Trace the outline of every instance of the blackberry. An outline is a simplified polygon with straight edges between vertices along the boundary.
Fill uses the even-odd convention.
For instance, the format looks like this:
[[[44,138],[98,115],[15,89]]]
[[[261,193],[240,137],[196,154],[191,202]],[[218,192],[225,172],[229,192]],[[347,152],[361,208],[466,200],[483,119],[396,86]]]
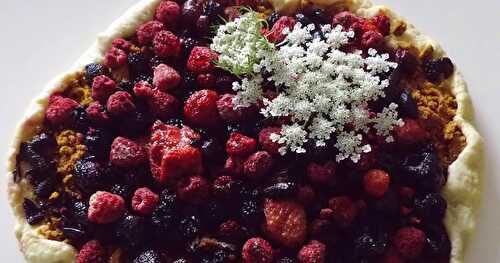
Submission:
[[[210,262],[213,263],[225,263],[229,262],[230,254],[226,251],[221,249],[217,249],[213,254],[212,258]]]
[[[428,80],[435,83],[441,81],[441,80],[446,79],[452,75],[454,71],[454,66],[452,62],[448,57],[446,57],[439,59],[425,62],[423,65],[423,70],[425,75]]]
[[[312,10],[310,14],[311,20],[318,24],[327,24],[331,22],[331,18],[324,9],[318,8],[316,8]]]
[[[404,171],[406,183],[416,187],[421,190],[428,191],[439,191],[446,181],[436,153],[432,146],[430,145],[424,148],[421,152],[412,154],[405,157],[402,164],[402,171]]]
[[[151,115],[144,112],[138,111],[124,119],[119,119],[119,133],[128,137],[134,137],[139,135],[149,128],[153,121],[154,121]]]
[[[153,211],[150,217],[150,223],[155,233],[157,233],[160,237],[165,234],[169,233],[172,229],[178,222],[177,212],[175,209],[171,208],[164,204],[161,204]]]
[[[203,206],[202,211],[203,219],[207,221],[205,222],[212,226],[217,226],[222,222],[227,219],[228,215],[227,214],[227,208],[223,206],[218,202],[214,201],[212,201],[207,204]]]
[[[274,12],[272,13],[271,13],[267,19],[267,20],[269,27],[269,28],[273,28],[271,27],[278,21],[281,16],[278,12]]]
[[[184,57],[188,57],[190,54],[193,47],[200,45],[200,41],[195,38],[188,36],[181,36],[180,41],[180,42],[182,46],[182,54]]]
[[[39,223],[43,220],[45,215],[43,210],[32,201],[29,199],[25,198],[23,202],[23,207],[26,219],[29,225],[35,225]]]
[[[424,220],[430,222],[440,222],[444,217],[447,207],[447,203],[445,199],[438,193],[430,193],[420,198],[415,199],[415,210],[417,215]]]
[[[418,66],[418,60],[416,56],[410,53],[409,49],[400,48],[396,50],[395,56],[395,60],[398,64],[398,65],[402,70],[405,74],[409,75],[413,74],[416,70]]]
[[[387,240],[377,240],[377,238],[373,236],[369,233],[364,233],[354,238],[354,252],[358,257],[367,259],[379,255],[383,253],[387,244]]]
[[[173,118],[168,120],[164,123],[166,124],[178,127],[178,128],[182,128],[185,124],[183,119],[179,118]]]
[[[161,254],[154,250],[147,250],[142,252],[134,258],[132,262],[135,263],[160,263],[164,262],[162,259]]]
[[[103,160],[107,158],[109,153],[111,144],[113,139],[111,134],[108,130],[104,129],[97,129],[90,132],[85,136],[84,143],[87,148],[87,152],[91,155],[96,157],[99,159]]]
[[[102,183],[105,177],[102,168],[98,163],[84,159],[78,160],[75,164],[73,172],[73,179],[78,188],[85,193],[89,194],[94,193],[97,189],[102,187]]]
[[[138,52],[136,53],[132,53],[128,54],[128,62],[130,70],[133,76],[137,76],[141,74],[146,74],[150,73],[149,61],[147,57],[144,53]]]
[[[190,262],[186,259],[184,258],[179,258],[175,260],[171,263],[188,263]]]
[[[102,64],[96,63],[92,63],[87,65],[86,64],[84,71],[84,75],[85,79],[89,85],[91,85],[95,77],[101,75],[105,75],[107,74],[107,70],[106,69]]]
[[[295,263],[297,262],[294,258],[285,256],[283,257],[282,257],[275,263]]]
[[[124,80],[123,80],[118,84],[118,88],[119,90],[127,92],[131,94],[134,94],[133,90],[134,84],[132,82]]]
[[[295,16],[295,18],[297,22],[302,24],[302,26],[305,26],[313,23],[311,19],[304,14],[302,13],[297,13]]]
[[[190,215],[185,217],[181,219],[178,227],[179,231],[183,237],[187,240],[190,240],[196,237],[201,231],[201,227],[202,227],[200,218],[198,216],[194,215]]]
[[[117,224],[115,230],[116,236],[121,239],[124,243],[129,245],[133,247],[137,246],[141,244],[145,241],[146,237],[146,222],[144,218],[139,216],[133,215],[126,215],[120,219]]]
[[[136,83],[142,81],[144,81],[150,84],[154,83],[153,82],[153,76],[148,73],[141,73],[137,75],[136,75],[134,79],[135,84]]]
[[[72,202],[69,207],[70,215],[72,221],[76,222],[76,223],[85,225],[88,221],[87,220],[88,206],[85,202],[75,201],[77,202]]]
[[[50,148],[56,145],[54,137],[46,133],[42,133],[38,135],[37,135],[31,139],[29,143],[34,151],[46,157],[46,155],[50,152]]]
[[[210,19],[210,21],[212,24],[218,21],[220,16],[223,16],[223,10],[224,12],[222,5],[218,2],[213,0],[209,0],[204,6],[202,14],[208,16]]]
[[[188,91],[194,91],[198,89],[197,81],[196,80],[196,76],[192,73],[186,70],[186,71],[181,72],[181,83],[184,89]]]
[[[178,199],[176,194],[167,189],[164,189],[160,195],[160,204],[171,209],[177,209],[178,207]]]
[[[451,244],[448,235],[444,226],[440,224],[431,224],[425,227],[426,241],[425,249],[425,253],[431,256],[449,256],[451,251]]]
[[[211,138],[202,142],[201,148],[203,155],[203,159],[210,162],[217,162],[224,161],[226,158],[226,153],[224,144],[220,141],[216,139]]]
[[[297,188],[295,183],[291,182],[279,182],[274,184],[263,189],[262,194],[266,197],[277,198],[281,198],[294,196],[295,193]]]
[[[419,113],[417,104],[413,98],[410,91],[406,90],[401,93],[401,94],[397,102],[398,106],[398,111],[400,115],[400,116],[405,117],[413,118],[415,119],[419,117]]]
[[[372,201],[371,206],[372,204],[373,210],[374,209],[380,213],[382,213],[388,215],[397,215],[399,212],[400,204],[400,200],[398,195],[395,191],[391,190],[389,190],[383,197]]]
[[[32,173],[37,174],[41,174],[41,173],[46,171],[53,167],[52,163],[50,162],[46,159],[40,154],[36,152],[33,146],[29,143],[22,143],[20,147],[20,151],[19,156],[22,160],[26,161],[30,164],[32,172]]]
[[[306,154],[309,159],[318,162],[322,162],[331,158],[333,152],[333,148],[330,146],[328,142],[324,145],[318,145],[313,141],[310,141],[306,142]]]
[[[86,234],[86,232],[84,230],[76,228],[70,227],[64,227],[60,229],[63,232],[64,236],[72,240],[79,240],[85,236]]]
[[[161,64],[168,64],[168,61],[165,59],[158,56],[153,56],[149,61],[149,65],[151,68],[155,68],[157,66]]]
[[[217,76],[215,85],[217,88],[217,89],[225,92],[229,92],[232,91],[232,83],[237,79],[234,76],[226,74],[222,74],[218,76]]]
[[[252,225],[259,224],[261,221],[263,217],[263,213],[262,209],[256,201],[244,201],[241,206],[240,211],[240,216],[243,223],[247,225]]]
[[[57,182],[55,178],[56,177],[51,176],[41,182],[37,185],[34,191],[35,195],[39,198],[48,198],[50,195],[55,189]]]
[[[74,128],[79,131],[84,132],[88,129],[90,123],[87,117],[85,107],[81,106],[79,106],[72,112],[73,126]]]
[[[134,192],[134,191],[130,186],[122,184],[115,184],[111,187],[110,191],[111,193],[119,195],[125,199],[126,200],[130,200]]]

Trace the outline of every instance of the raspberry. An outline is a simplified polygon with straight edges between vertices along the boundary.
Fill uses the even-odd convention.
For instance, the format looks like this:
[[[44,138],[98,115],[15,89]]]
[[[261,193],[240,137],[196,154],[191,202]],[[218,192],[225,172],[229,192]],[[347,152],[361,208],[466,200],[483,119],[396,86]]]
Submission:
[[[282,146],[277,142],[272,141],[270,137],[272,133],[273,134],[280,134],[281,132],[281,128],[279,127],[269,127],[262,129],[259,133],[259,138],[258,136],[259,141],[259,145],[265,150],[274,155],[278,155],[279,153],[279,148]]]
[[[344,228],[348,227],[352,224],[358,213],[358,209],[354,203],[349,197],[344,196],[335,197],[330,199],[328,203],[330,208],[333,210],[333,219],[340,227]]]
[[[118,91],[116,92],[110,96],[107,102],[107,109],[109,113],[113,116],[122,116],[127,115],[133,113],[136,109],[136,107],[133,101],[133,97],[128,93],[124,91]]]
[[[200,46],[196,46],[192,49],[187,62],[187,69],[195,74],[199,74],[211,72],[214,68],[213,62],[218,58],[218,54],[207,47]]]
[[[147,161],[147,155],[146,151],[144,147],[129,139],[122,137],[118,137],[114,139],[112,144],[109,158],[111,163],[116,166],[124,168],[129,168],[137,166]]]
[[[181,78],[179,73],[176,70],[169,66],[164,64],[159,64],[161,65],[156,66],[154,70],[154,74],[153,81],[154,86],[160,90],[163,91],[171,90],[177,87],[180,82]]]
[[[126,209],[124,200],[121,196],[107,192],[103,191],[98,191],[90,197],[88,213],[87,217],[90,222],[98,224],[107,224],[115,221],[121,217],[124,213]]]
[[[139,81],[134,85],[133,90],[134,94],[139,97],[151,97],[153,93],[153,89],[151,85],[146,81]]]
[[[241,227],[239,223],[233,220],[228,220],[219,225],[218,234],[219,235],[224,239],[230,240],[233,241],[239,240],[243,235],[244,234]]]
[[[175,57],[179,55],[181,51],[181,45],[180,41],[176,35],[169,31],[163,30],[156,34],[153,41],[153,45],[155,54],[159,56],[164,58],[169,57]]]
[[[216,80],[215,76],[211,73],[207,73],[203,74],[199,74],[196,78],[197,83],[201,88],[205,89],[209,89],[214,88],[216,81]]]
[[[293,18],[288,16],[281,16],[275,23],[272,27],[269,33],[267,33],[267,38],[270,42],[275,43],[281,42],[285,39],[285,35],[283,34],[283,30],[288,27],[291,31],[292,30],[296,22],[297,21]]]
[[[420,256],[422,252],[425,245],[425,241],[426,237],[423,231],[417,228],[413,227],[404,227],[399,229],[395,235],[393,241],[395,247],[402,257],[406,259],[415,259]]]
[[[325,258],[326,248],[325,244],[315,240],[311,240],[308,244],[303,246],[298,253],[297,258],[299,263],[321,263],[325,262]]]
[[[161,161],[160,174],[155,178],[161,183],[166,182],[174,178],[188,174],[197,174],[201,173],[202,169],[202,157],[201,153],[198,149],[191,146],[183,146],[181,147],[175,147],[165,152]]]
[[[220,116],[224,121],[231,122],[235,122],[242,121],[249,118],[253,115],[254,111],[254,107],[239,107],[235,109],[233,101],[235,95],[231,94],[224,94],[218,99],[217,104],[217,108]]]
[[[111,47],[106,53],[104,57],[104,65],[112,69],[115,69],[120,67],[126,64],[127,62],[127,57],[128,59],[127,53],[123,50],[113,47]]]
[[[56,95],[49,98],[49,105],[45,113],[45,117],[50,124],[55,125],[66,124],[71,121],[74,110],[80,105],[75,101],[69,98],[65,98],[61,96]]]
[[[167,120],[174,117],[178,115],[180,104],[176,97],[164,92],[158,90],[154,90],[150,97],[147,100],[149,106],[152,113],[156,116],[162,120]]]
[[[159,196],[148,188],[146,187],[141,187],[143,188],[138,188],[134,193],[133,197],[132,198],[132,209],[136,212],[142,215],[149,215],[157,206],[159,202]]]
[[[348,11],[344,11],[335,15],[332,20],[332,26],[341,25],[344,29],[351,28],[351,27],[354,23],[361,22],[362,18],[359,17]]]
[[[314,162],[309,163],[307,167],[307,174],[308,178],[311,182],[319,185],[324,184],[330,183],[332,179],[335,174],[336,168],[336,166],[334,162],[330,161],[322,165],[318,164]]]
[[[132,44],[128,41],[122,38],[117,38],[112,41],[112,47],[122,50],[126,52],[129,52],[131,47],[132,47]]]
[[[201,90],[197,91],[190,96],[185,103],[184,108],[184,116],[186,120],[190,123],[195,126],[204,127],[212,127],[219,123],[220,118],[218,112],[216,103],[218,98],[217,92],[210,90]]]
[[[115,81],[112,79],[104,75],[100,75],[100,76],[95,77],[92,83],[92,97],[93,99],[102,103],[105,103],[110,95],[111,95],[117,90],[117,86]]]
[[[404,121],[404,125],[400,127],[395,127],[394,132],[395,138],[397,142],[409,145],[415,144],[426,140],[428,136],[426,131],[421,127],[417,120],[405,118]]]
[[[210,187],[207,181],[201,176],[192,176],[181,181],[178,187],[177,193],[180,199],[189,203],[196,204],[201,204],[205,202],[209,194]]]
[[[379,15],[372,17],[370,20],[371,23],[377,27],[378,31],[379,32],[384,36],[385,36],[389,35],[390,31],[390,18],[385,15]]]
[[[379,198],[385,195],[389,188],[390,181],[390,177],[388,173],[382,170],[377,169],[373,169],[366,172],[363,178],[363,184],[365,192],[371,196]]]
[[[362,46],[367,49],[370,48],[375,48],[380,47],[383,43],[384,39],[382,34],[377,31],[373,31],[371,30],[366,32],[362,34],[361,42]]]
[[[180,5],[173,1],[162,1],[158,6],[155,13],[155,19],[163,23],[168,26],[167,27],[171,28],[176,25],[179,19],[181,14],[181,10]]]
[[[249,155],[254,152],[255,152],[257,144],[256,140],[253,138],[244,135],[239,133],[234,132],[232,133],[231,133],[229,138],[227,142],[226,143],[226,152],[231,156],[241,157],[245,157]]]
[[[226,161],[224,167],[224,169],[228,174],[236,176],[239,176],[243,174],[243,160],[239,158],[230,156]]]
[[[91,240],[84,244],[80,250],[77,256],[76,263],[104,263],[106,262],[105,257],[105,253],[104,249],[101,244],[98,240]]]
[[[279,200],[266,199],[264,202],[264,207],[265,221],[263,228],[269,238],[286,247],[295,247],[301,244],[305,240],[307,232],[307,221],[304,207],[294,201],[284,200],[277,201]]]
[[[224,16],[227,20],[228,21],[234,21],[240,14],[239,9],[233,6],[229,6],[224,8]]]
[[[257,180],[261,178],[268,173],[271,169],[273,165],[273,158],[268,152],[264,151],[258,151],[248,157],[245,161],[243,165],[243,173],[248,179],[253,180]]]
[[[384,263],[403,263],[407,262],[402,258],[396,250],[395,248],[391,247],[385,252],[381,262]]]
[[[164,25],[160,22],[156,21],[150,21],[145,23],[138,28],[136,33],[138,42],[142,45],[146,45],[151,43],[157,33],[165,29]]]
[[[264,239],[259,237],[255,237],[250,239],[246,241],[242,249],[242,258],[245,263],[270,263],[273,261],[274,253],[273,249],[270,243]]]

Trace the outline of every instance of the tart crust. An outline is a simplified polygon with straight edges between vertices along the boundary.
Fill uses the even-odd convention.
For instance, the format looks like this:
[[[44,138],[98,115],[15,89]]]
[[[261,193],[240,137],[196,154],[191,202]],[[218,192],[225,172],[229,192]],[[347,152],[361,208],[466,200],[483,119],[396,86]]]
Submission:
[[[38,97],[34,99],[17,128],[10,152],[7,166],[8,186],[8,198],[16,219],[15,233],[26,260],[33,263],[64,263],[75,262],[77,251],[72,246],[66,243],[47,239],[38,233],[38,227],[31,226],[26,222],[22,205],[24,197],[32,197],[32,189],[26,181],[22,180],[18,183],[14,183],[13,174],[20,143],[35,135],[42,123],[50,94],[63,89],[86,64],[102,60],[113,39],[132,35],[137,27],[153,17],[155,9],[161,0],[142,0],[131,8],[123,15],[110,25],[108,29],[99,35],[96,41],[78,60],[71,69],[50,81]],[[456,160],[448,168],[448,180],[443,190],[443,194],[448,203],[448,207],[445,219],[445,224],[452,242],[451,263],[463,263],[466,243],[474,231],[481,192],[481,181],[483,153],[483,140],[472,123],[474,112],[466,84],[461,74],[456,70],[452,76],[447,80],[453,94],[456,98],[457,108],[454,120],[458,125],[466,139],[467,144]],[[361,16],[372,16],[382,11],[394,20],[398,20],[407,24],[406,31],[400,37],[391,36],[389,41],[394,44],[401,42],[410,43],[421,50],[432,45],[435,56],[444,56],[445,52],[436,41],[420,32],[412,25],[387,7],[373,4],[368,0],[312,0],[308,3],[304,0],[271,0],[275,8],[287,13],[293,13],[297,7],[312,4],[325,7],[333,5],[342,4]]]

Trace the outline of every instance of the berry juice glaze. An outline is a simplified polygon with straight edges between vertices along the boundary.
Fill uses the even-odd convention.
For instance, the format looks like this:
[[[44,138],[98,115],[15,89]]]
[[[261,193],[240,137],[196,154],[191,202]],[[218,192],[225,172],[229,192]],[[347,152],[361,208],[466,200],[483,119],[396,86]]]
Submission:
[[[446,180],[446,168],[427,129],[419,115],[417,104],[402,82],[417,79],[438,83],[451,75],[454,67],[448,58],[422,62],[409,50],[387,48],[384,37],[389,35],[390,20],[383,14],[367,19],[345,12],[330,14],[320,9],[305,10],[293,16],[282,16],[274,12],[267,17],[269,28],[263,30],[268,41],[278,43],[284,39],[283,28],[293,29],[295,23],[340,26],[356,33],[345,50],[366,50],[373,48],[389,54],[398,67],[387,72],[388,86],[384,91],[386,96],[367,105],[374,111],[396,102],[398,114],[405,123],[392,131],[394,142],[389,142],[372,132],[362,139],[371,145],[371,151],[362,154],[357,162],[348,159],[336,161],[335,138],[328,139],[324,145],[308,142],[304,144],[306,152],[280,154],[281,143],[273,138],[292,118],[264,118],[258,111],[264,107],[261,101],[246,107],[236,107],[231,84],[239,78],[215,66],[219,54],[208,47],[213,34],[211,26],[235,19],[238,11],[230,4],[211,0],[202,3],[189,0],[183,3],[162,0],[152,20],[141,25],[134,36],[127,39],[115,39],[102,64],[93,63],[86,66],[80,80],[86,83],[86,95],[76,96],[73,88],[51,96],[46,110],[43,131],[21,145],[18,157],[18,178],[26,178],[34,186],[34,199],[26,199],[23,204],[28,224],[46,224],[50,230],[43,234],[50,239],[69,242],[79,250],[77,262],[174,262],[318,263],[325,262],[447,262],[450,255],[450,242],[442,222],[448,204],[439,193]],[[273,100],[282,89],[271,82],[263,86],[263,97]],[[253,8],[257,4],[244,2]]]

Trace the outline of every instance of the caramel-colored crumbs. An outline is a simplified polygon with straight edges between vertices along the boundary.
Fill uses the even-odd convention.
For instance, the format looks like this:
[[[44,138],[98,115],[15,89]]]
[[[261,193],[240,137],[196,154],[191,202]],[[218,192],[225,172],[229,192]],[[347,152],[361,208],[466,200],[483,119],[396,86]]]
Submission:
[[[414,90],[412,94],[417,103],[420,114],[422,120],[422,124],[429,132],[438,151],[440,157],[443,164],[448,166],[455,160],[466,145],[466,140],[457,123],[453,119],[455,115],[457,106],[456,100],[452,94],[446,81],[439,85],[435,85],[425,81],[418,89]]]
[[[57,169],[57,173],[65,175],[71,172],[73,168],[76,161],[83,157],[86,151],[86,147],[83,143],[83,135],[76,132],[72,130],[65,130],[56,135],[56,140],[58,147],[58,153],[59,157]]]
[[[73,183],[72,178],[73,180],[73,175],[71,174],[67,174],[63,179],[64,191],[69,194],[73,197],[78,200],[82,200],[82,196],[80,192],[78,191]]]
[[[68,94],[67,95],[84,106],[86,106],[90,104],[93,100],[91,96],[91,89],[87,84],[87,83],[84,78],[83,73],[84,72],[79,72],[72,80],[68,81],[66,89]]]
[[[50,240],[63,241],[65,240],[64,234],[62,232],[59,228],[60,222],[61,224],[61,219],[56,217],[50,217],[46,223],[38,228],[37,232]]]

